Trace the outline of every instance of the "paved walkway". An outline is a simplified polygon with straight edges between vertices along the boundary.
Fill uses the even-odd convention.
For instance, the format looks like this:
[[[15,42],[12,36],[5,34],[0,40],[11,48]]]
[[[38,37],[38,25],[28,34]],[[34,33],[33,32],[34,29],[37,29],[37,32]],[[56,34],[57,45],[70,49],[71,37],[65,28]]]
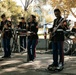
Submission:
[[[46,70],[48,66],[48,65],[52,63],[52,54],[48,54],[43,52],[37,52],[36,58],[34,62],[28,62],[30,63],[25,62],[27,61],[27,53],[22,54],[20,53],[12,53],[12,58],[6,59],[5,59],[2,61],[0,61],[0,75],[76,75],[76,57],[74,56],[65,56],[65,63],[64,70],[59,72],[51,72]],[[1,57],[3,53],[1,51],[0,55]]]

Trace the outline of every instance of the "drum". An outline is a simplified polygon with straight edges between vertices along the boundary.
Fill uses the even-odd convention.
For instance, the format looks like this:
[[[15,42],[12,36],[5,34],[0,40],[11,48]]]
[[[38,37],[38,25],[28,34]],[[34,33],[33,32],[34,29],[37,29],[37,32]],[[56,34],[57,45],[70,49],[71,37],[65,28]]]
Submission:
[[[20,36],[26,36],[26,29],[16,29],[16,34],[18,34]]]
[[[73,40],[75,37],[74,35],[70,35],[70,37],[69,38]]]
[[[27,36],[29,36],[33,33],[29,31],[28,31],[27,34]]]
[[[70,39],[74,39],[75,37],[75,32],[70,32],[70,36],[69,37]]]
[[[64,41],[64,47],[63,45],[64,54],[70,54],[72,48],[73,42],[72,40],[68,39]]]

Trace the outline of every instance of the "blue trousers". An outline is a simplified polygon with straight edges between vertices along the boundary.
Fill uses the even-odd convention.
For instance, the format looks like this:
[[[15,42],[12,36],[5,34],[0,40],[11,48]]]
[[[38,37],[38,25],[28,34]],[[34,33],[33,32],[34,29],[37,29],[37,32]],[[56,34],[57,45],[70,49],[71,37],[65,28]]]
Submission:
[[[4,56],[7,57],[11,56],[10,43],[10,39],[12,38],[3,38],[3,44],[4,52]]]
[[[63,66],[64,62],[64,58],[63,45],[63,41],[54,41],[56,42],[52,42],[53,55],[53,64],[56,66],[58,66],[59,63],[62,63]],[[58,53],[60,57],[58,61]]]
[[[26,36],[20,36],[20,46],[21,46],[25,48],[26,50]],[[20,51],[22,51],[24,50],[20,47]]]
[[[28,39],[28,47],[26,48],[29,50],[27,50],[29,62],[31,60],[34,60],[35,56],[35,48],[37,43],[37,39]]]

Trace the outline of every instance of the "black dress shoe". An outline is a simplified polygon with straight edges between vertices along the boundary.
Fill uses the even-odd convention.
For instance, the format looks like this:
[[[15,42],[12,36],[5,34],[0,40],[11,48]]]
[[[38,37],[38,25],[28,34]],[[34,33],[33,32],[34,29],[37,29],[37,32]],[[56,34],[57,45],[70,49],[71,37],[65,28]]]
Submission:
[[[6,56],[2,56],[2,58],[6,58]]]
[[[0,58],[0,61],[4,60],[2,59],[4,58]]]
[[[7,58],[11,58],[11,56],[7,56]]]
[[[11,56],[4,56],[1,58],[11,58]]]

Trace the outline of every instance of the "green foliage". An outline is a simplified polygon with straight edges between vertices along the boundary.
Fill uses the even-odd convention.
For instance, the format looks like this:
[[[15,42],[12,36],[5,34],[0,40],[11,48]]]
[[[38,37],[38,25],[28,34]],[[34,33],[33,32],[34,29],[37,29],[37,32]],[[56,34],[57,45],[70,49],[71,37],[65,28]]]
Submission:
[[[49,2],[48,3],[52,5],[53,8],[59,8],[62,12],[63,14],[66,9],[67,11],[68,16],[70,13],[70,11],[75,18],[76,16],[76,14],[70,9],[75,8],[76,8],[76,0],[49,0]]]
[[[3,14],[4,13],[8,16],[6,17],[10,17],[14,23],[17,23],[18,22],[18,18],[22,16],[22,13],[23,9],[19,6],[17,6],[16,2],[15,2],[12,0],[2,0],[0,3],[0,12],[1,10],[0,17],[2,13]]]
[[[76,18],[76,14],[75,11],[74,12],[72,9],[73,7],[76,11],[76,0],[38,0],[42,6],[43,3],[44,4],[49,4],[54,8],[52,9],[59,8],[60,9],[63,14],[64,14],[65,10],[68,10],[66,11],[67,13],[68,16],[70,13]],[[41,3],[42,1],[42,4]]]
[[[45,18],[47,23],[50,22],[54,21],[53,20],[51,16],[52,15],[47,15]]]

